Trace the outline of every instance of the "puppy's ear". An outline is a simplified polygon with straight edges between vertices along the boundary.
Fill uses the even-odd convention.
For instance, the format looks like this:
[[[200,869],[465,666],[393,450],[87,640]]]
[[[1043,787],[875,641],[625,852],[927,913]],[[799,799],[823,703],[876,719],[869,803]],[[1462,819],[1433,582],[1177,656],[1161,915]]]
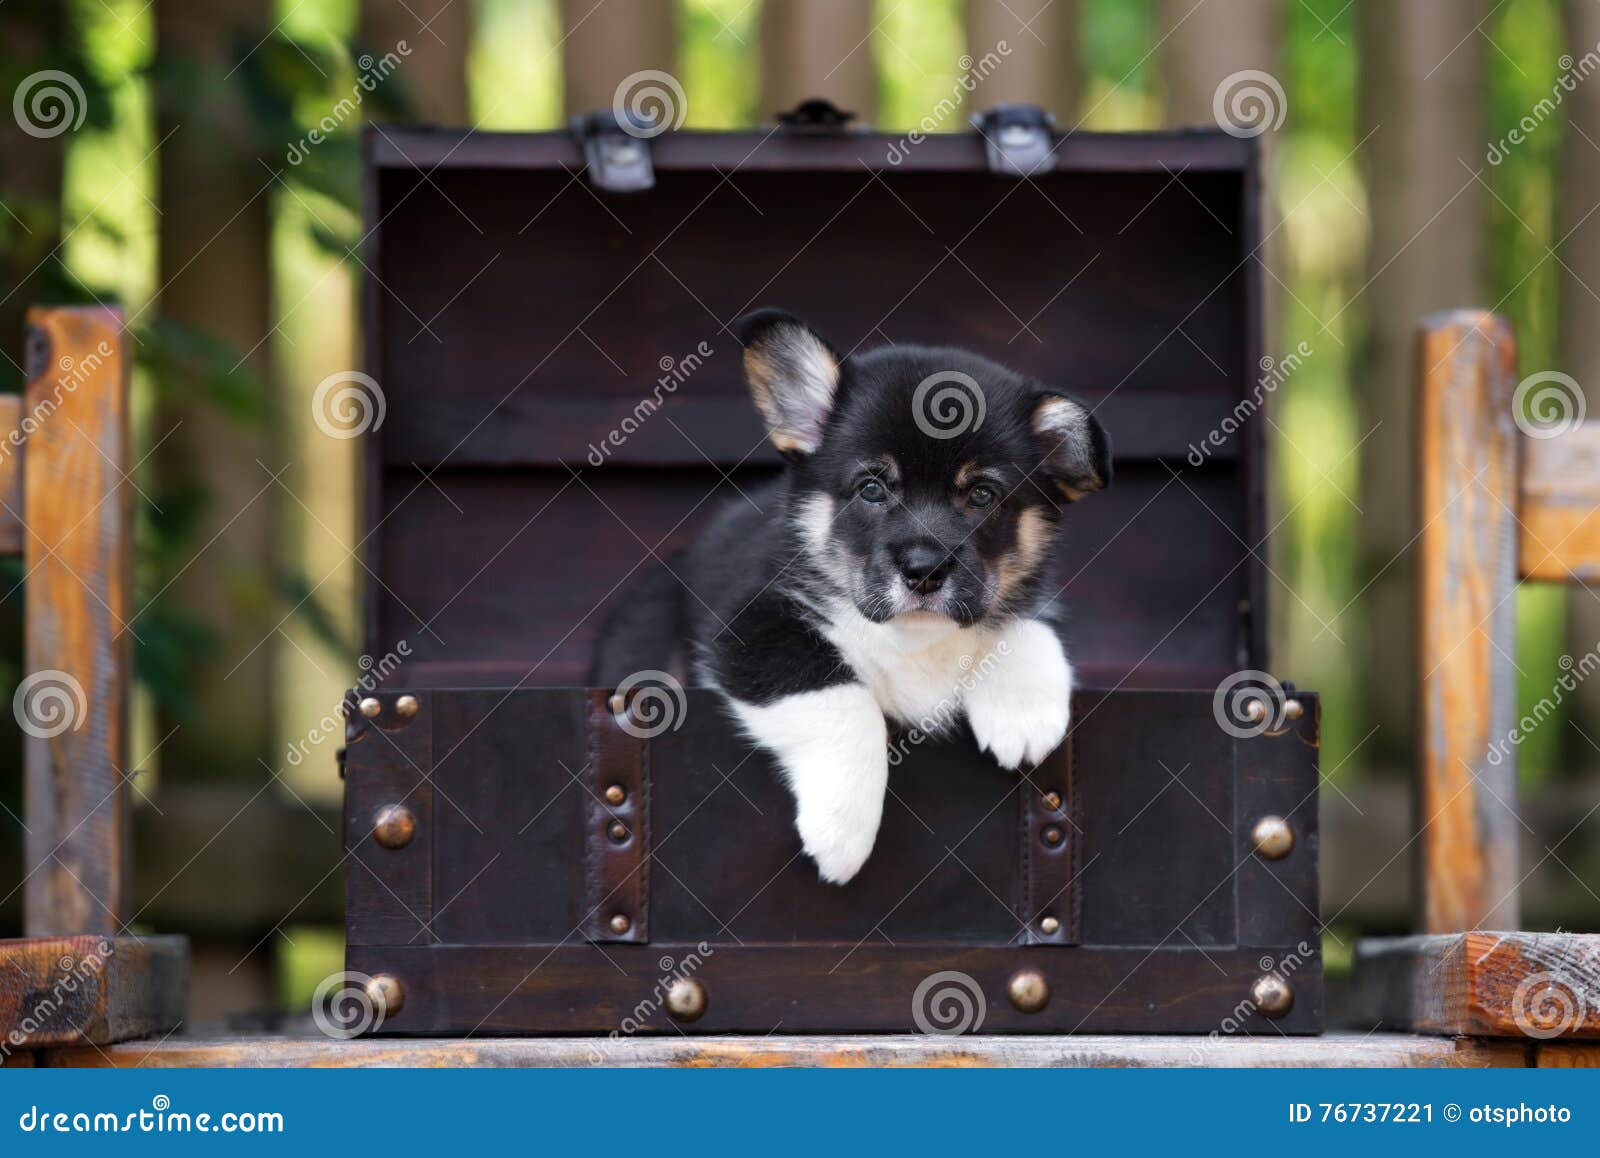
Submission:
[[[1046,391],[1036,398],[1031,418],[1031,428],[1043,451],[1043,469],[1069,502],[1109,485],[1112,475],[1110,438],[1097,419],[1081,404],[1061,394]]]
[[[743,363],[751,394],[775,446],[788,457],[809,455],[817,449],[834,403],[839,380],[839,360],[831,348],[804,323],[782,311],[766,309],[747,316],[737,323],[737,331],[744,348]]]

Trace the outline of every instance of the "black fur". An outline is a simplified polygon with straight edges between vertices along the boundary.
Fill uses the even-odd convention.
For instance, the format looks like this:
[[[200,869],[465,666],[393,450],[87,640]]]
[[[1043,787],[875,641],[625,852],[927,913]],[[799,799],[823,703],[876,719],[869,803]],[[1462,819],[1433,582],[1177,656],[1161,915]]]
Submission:
[[[1036,414],[1043,400],[1067,396],[966,350],[901,346],[875,349],[843,359],[789,314],[765,309],[740,321],[748,369],[783,396],[762,408],[772,429],[774,409],[800,427],[815,418],[823,434],[813,451],[786,449],[789,465],[777,480],[727,504],[695,542],[633,587],[603,628],[591,675],[591,684],[610,688],[641,669],[676,671],[696,683],[712,682],[737,699],[760,704],[855,678],[819,630],[829,606],[846,602],[875,622],[912,609],[947,615],[964,627],[1041,613],[1054,591],[1047,577],[1048,544],[1036,565],[1024,567],[1017,558],[1025,518],[1052,532],[1069,497],[1111,482],[1111,441],[1088,410],[1070,408],[1072,437],[1035,432]],[[977,382],[983,397],[982,423],[951,438],[932,437],[916,422],[913,398],[931,376],[955,374]],[[829,407],[790,383],[837,363],[836,387]],[[821,501],[832,506],[825,547],[820,553],[805,526]],[[998,577],[1007,558],[1015,564],[1003,591]],[[938,385],[925,392],[924,412],[937,405]],[[994,497],[983,507],[977,487],[987,487]]]

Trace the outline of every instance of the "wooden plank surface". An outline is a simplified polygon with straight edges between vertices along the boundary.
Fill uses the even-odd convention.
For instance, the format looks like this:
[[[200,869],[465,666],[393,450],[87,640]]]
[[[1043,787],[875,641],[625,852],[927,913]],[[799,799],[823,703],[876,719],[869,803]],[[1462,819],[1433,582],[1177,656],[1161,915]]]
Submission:
[[[29,936],[120,933],[125,914],[128,811],[124,789],[132,633],[126,630],[129,614],[129,489],[122,485],[128,462],[127,369],[119,311],[97,308],[30,309],[25,407],[31,420],[23,514],[27,584],[24,679],[18,718],[27,734],[25,764],[26,859],[25,930]]]
[[[1538,1068],[1600,1068],[1600,1044],[1584,1043],[1552,1042],[1537,1046],[1535,1063]]]
[[[170,1068],[175,1067],[582,1067],[605,1066],[707,1068],[840,1067],[1423,1067],[1519,1067],[1527,1064],[1527,1050],[1521,1043],[1447,1039],[1395,1034],[1336,1034],[1318,1038],[1210,1038],[1202,1036],[876,1036],[760,1038],[504,1038],[341,1041],[315,1035],[248,1039],[172,1037],[164,1041],[90,1049],[61,1049],[45,1052],[40,1063],[53,1066]]]
[[[188,948],[186,938],[170,936],[145,938],[80,936],[0,941],[0,1048],[12,1051],[58,1045],[106,1044],[173,1030],[183,1021],[187,987]]]
[[[1474,932],[1465,935],[1412,937],[1363,941],[1357,944],[1355,986],[1363,1017],[1383,1029],[1433,1033],[1491,1035],[1545,1041],[1600,1038],[1600,935]]]
[[[1516,532],[1514,515],[1520,435],[1511,417],[1516,347],[1508,323],[1482,310],[1432,314],[1421,326],[1419,349],[1419,697],[1418,866],[1417,927],[1428,933],[1460,932],[1482,927],[1518,927],[1514,747],[1508,745],[1491,761],[1491,743],[1510,732],[1514,710]]]
[[[1582,424],[1553,437],[1524,439],[1521,487],[1519,570],[1523,578],[1563,582],[1600,580],[1600,423]]]
[[[23,543],[22,526],[23,512],[21,454],[21,436],[22,398],[15,395],[2,395],[0,399],[0,554],[16,554],[21,552]]]

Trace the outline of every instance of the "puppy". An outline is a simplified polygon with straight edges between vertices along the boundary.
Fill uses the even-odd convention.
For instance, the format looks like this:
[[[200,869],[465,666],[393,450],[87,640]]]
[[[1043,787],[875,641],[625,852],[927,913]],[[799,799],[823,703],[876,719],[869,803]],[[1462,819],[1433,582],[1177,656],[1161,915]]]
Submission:
[[[957,732],[964,718],[978,744],[1007,769],[1038,763],[1053,751],[1067,732],[1072,670],[1047,616],[1053,593],[1046,567],[1064,506],[1111,482],[1110,440],[1091,412],[1065,394],[964,350],[897,346],[841,358],[820,336],[790,314],[765,309],[739,322],[745,373],[756,406],[787,467],[776,480],[727,505],[691,546],[635,586],[601,632],[591,683],[611,688],[643,669],[687,671],[693,681],[719,689],[748,736],[773,755],[795,800],[797,830],[823,881],[842,884],[856,876],[873,848],[887,790],[889,721],[939,736]]]

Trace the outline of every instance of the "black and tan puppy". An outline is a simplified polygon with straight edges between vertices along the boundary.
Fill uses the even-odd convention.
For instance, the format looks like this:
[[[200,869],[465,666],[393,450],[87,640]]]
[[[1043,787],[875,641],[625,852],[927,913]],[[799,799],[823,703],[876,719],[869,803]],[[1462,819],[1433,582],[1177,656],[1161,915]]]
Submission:
[[[1040,761],[1058,745],[1067,730],[1072,671],[1049,617],[1055,591],[1045,570],[1064,505],[1111,481],[1110,440],[1091,413],[1058,390],[960,349],[887,347],[842,359],[798,318],[768,309],[740,322],[746,373],[754,401],[788,467],[776,481],[727,507],[681,555],[640,582],[602,632],[592,676],[598,686],[614,686],[643,669],[676,670],[723,692],[748,735],[774,755],[796,800],[798,833],[824,880],[842,884],[857,874],[872,850],[883,808],[888,768],[888,720],[936,732],[958,730],[964,717],[979,744],[1008,769]]]

